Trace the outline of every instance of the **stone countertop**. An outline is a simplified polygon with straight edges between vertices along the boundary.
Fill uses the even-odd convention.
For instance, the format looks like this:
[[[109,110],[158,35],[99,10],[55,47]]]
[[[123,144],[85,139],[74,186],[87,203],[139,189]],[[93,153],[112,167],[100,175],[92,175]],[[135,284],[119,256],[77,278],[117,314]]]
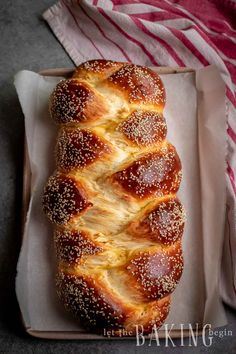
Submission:
[[[31,353],[81,353],[85,351],[89,353],[145,353],[223,353],[236,353],[236,313],[226,307],[229,323],[224,330],[231,331],[233,335],[225,335],[221,338],[215,334],[211,347],[205,347],[200,337],[198,347],[188,347],[186,341],[184,347],[180,346],[180,342],[175,340],[176,348],[166,347],[162,340],[158,348],[155,341],[149,347],[147,341],[143,346],[137,347],[135,340],[95,341],[65,341],[36,339],[25,334],[20,321],[19,311],[14,290],[14,284],[17,260],[21,242],[20,220],[21,214],[22,179],[24,128],[24,119],[13,84],[13,78],[15,73],[20,70],[25,69],[36,71],[47,68],[64,67],[73,67],[73,64],[40,15],[56,0],[40,0],[36,1],[24,0],[8,0],[7,2],[1,1],[0,8],[0,50],[0,113],[0,184],[1,188],[0,221],[0,305],[0,353],[20,353],[24,354]]]

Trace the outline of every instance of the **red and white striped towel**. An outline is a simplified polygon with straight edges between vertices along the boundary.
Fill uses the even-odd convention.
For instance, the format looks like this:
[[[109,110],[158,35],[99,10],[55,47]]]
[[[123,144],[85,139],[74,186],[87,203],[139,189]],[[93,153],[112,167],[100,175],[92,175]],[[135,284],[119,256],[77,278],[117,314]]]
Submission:
[[[149,66],[184,66],[197,69],[210,64],[216,65],[220,71],[226,86],[228,121],[227,131],[228,137],[227,177],[227,217],[225,239],[223,254],[221,288],[222,296],[225,302],[236,308],[236,93],[236,3],[229,0],[140,0],[61,0],[45,12],[43,16],[76,65],[88,59],[103,58],[121,61],[128,61],[138,64]]]

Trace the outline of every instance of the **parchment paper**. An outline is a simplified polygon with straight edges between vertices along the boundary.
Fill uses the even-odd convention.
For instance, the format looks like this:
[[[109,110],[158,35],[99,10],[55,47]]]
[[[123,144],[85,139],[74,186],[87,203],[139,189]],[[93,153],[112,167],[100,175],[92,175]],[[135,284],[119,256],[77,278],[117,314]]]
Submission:
[[[219,294],[218,284],[224,227],[225,205],[225,162],[226,140],[225,88],[216,67],[210,66],[195,72],[161,75],[167,94],[167,102],[164,112],[167,122],[169,141],[175,145],[183,164],[183,178],[178,196],[184,205],[187,213],[187,220],[183,237],[184,271],[180,282],[172,296],[171,310],[166,322],[174,325],[177,330],[182,323],[186,326],[198,324],[210,323],[213,327],[224,325],[226,320]],[[15,85],[25,117],[26,134],[32,174],[31,197],[22,247],[17,268],[16,290],[25,326],[33,330],[42,331],[84,331],[64,310],[56,296],[53,277],[55,265],[52,238],[52,227],[41,210],[41,199],[43,187],[48,177],[54,170],[54,150],[57,128],[51,120],[48,111],[48,98],[55,85],[62,78],[54,77],[44,77],[29,71],[20,71],[15,78]]]

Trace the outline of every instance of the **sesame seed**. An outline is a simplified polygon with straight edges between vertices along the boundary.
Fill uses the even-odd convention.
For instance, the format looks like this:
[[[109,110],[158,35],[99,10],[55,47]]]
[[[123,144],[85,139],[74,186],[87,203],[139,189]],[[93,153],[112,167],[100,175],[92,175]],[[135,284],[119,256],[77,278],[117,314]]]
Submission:
[[[138,110],[134,112],[116,128],[121,131],[129,140],[133,142],[139,146],[148,146],[159,143],[165,139],[167,129],[166,126],[165,120],[162,114],[154,111],[149,111]]]
[[[103,139],[99,137],[92,131],[87,129],[72,128],[62,129],[58,138],[56,150],[56,155],[57,167],[64,172],[68,172],[76,169],[80,170],[92,164],[100,159],[104,156],[112,152],[108,142]]]

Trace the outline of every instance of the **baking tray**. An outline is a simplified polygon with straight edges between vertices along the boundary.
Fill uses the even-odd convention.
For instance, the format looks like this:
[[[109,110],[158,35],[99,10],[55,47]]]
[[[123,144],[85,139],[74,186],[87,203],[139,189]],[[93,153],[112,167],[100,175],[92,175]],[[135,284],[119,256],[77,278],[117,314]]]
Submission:
[[[131,336],[113,337],[109,337],[86,332],[72,331],[68,331],[64,332],[60,331],[41,331],[33,330],[25,325],[22,314],[21,316],[23,325],[27,333],[32,336],[40,338],[53,339],[74,339],[89,340],[130,339],[136,338]],[[23,181],[22,204],[22,241],[23,243],[24,231],[25,223],[30,200],[31,194],[31,174],[28,150],[25,135],[24,144],[24,152]],[[43,76],[61,76],[67,78],[71,76],[75,68],[57,68],[55,69],[45,69],[40,71],[39,74]],[[195,69],[177,67],[173,68],[169,67],[151,67],[154,71],[160,74],[164,75],[187,72],[193,72]],[[189,330],[182,330],[172,329],[171,332],[171,338],[176,338],[185,337],[189,336]],[[193,330],[196,335],[201,335],[202,330],[200,328]],[[158,332],[159,338],[165,338],[165,332],[163,331]]]

